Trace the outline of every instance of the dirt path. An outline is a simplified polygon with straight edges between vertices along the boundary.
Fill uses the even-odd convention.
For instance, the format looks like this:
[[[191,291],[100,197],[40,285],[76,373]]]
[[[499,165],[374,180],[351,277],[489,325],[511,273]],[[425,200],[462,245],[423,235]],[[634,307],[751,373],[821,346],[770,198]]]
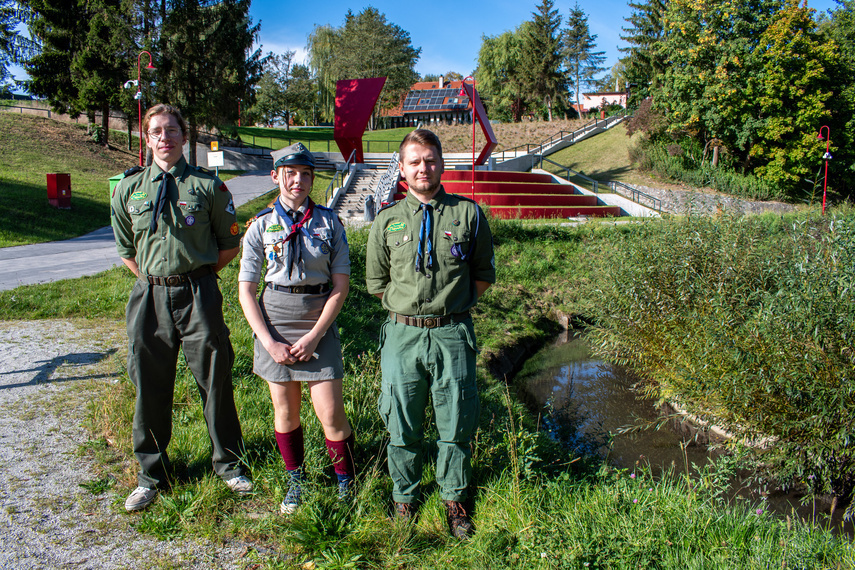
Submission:
[[[124,513],[123,498],[114,491],[95,494],[79,485],[95,480],[90,460],[80,455],[80,448],[91,439],[82,425],[88,402],[97,401],[109,384],[118,381],[118,359],[123,359],[126,341],[122,322],[44,321],[0,321],[0,525],[0,569],[80,568],[85,569],[144,568],[179,568],[202,569],[246,567],[250,562],[241,557],[246,548],[240,544],[215,545],[192,541],[161,541],[141,535],[132,527],[138,516]]]

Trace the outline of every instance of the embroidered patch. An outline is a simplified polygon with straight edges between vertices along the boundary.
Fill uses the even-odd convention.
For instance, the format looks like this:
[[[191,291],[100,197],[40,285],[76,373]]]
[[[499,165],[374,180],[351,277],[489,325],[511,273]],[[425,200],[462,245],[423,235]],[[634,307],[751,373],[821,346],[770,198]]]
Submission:
[[[387,231],[391,232],[395,232],[404,230],[406,227],[406,223],[404,222],[397,222],[387,227]]]
[[[128,207],[128,212],[131,213],[135,213],[136,211],[136,207],[132,205]]]
[[[196,221],[194,216],[190,215],[189,215],[185,218],[185,222],[187,226],[191,226],[195,224]]]
[[[238,235],[239,231],[239,226],[236,222],[231,225],[230,230],[231,234],[234,235]]]
[[[143,191],[135,191],[130,197],[131,200],[141,200],[147,197],[147,192]]]
[[[232,199],[231,198],[225,210],[228,213],[234,215],[235,213],[235,208],[234,203]]]
[[[274,224],[270,226],[264,231],[267,233],[272,233],[284,231],[284,229],[282,225],[278,224]]]
[[[223,192],[228,192],[228,188],[227,188],[225,183],[222,183],[220,187],[220,190]]]
[[[328,245],[324,243],[322,243],[320,247],[322,254],[326,254],[325,255],[330,253],[330,249]]]
[[[187,202],[185,201],[179,201],[178,204],[178,206],[182,207],[186,207],[187,206]]]

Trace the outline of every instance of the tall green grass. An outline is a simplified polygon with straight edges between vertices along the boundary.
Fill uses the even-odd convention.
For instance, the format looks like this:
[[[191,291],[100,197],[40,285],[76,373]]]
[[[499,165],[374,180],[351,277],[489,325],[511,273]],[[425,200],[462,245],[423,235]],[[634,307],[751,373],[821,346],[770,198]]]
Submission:
[[[435,479],[435,462],[428,459],[424,476],[425,501],[414,524],[390,520],[390,484],[385,465],[386,434],[376,410],[380,379],[377,332],[385,316],[379,302],[364,289],[366,229],[349,231],[353,275],[351,292],[339,320],[345,352],[345,405],[356,436],[359,469],[355,500],[341,505],[335,500],[333,472],[323,444],[323,432],[306,398],[301,415],[306,435],[308,494],[306,505],[290,519],[277,514],[285,489],[285,470],[272,435],[272,409],[266,384],[252,374],[252,337],[237,300],[237,262],[224,269],[220,282],[236,357],[234,369],[235,394],[246,442],[244,457],[257,486],[254,496],[237,499],[211,472],[209,445],[195,383],[185,365],[180,366],[175,393],[174,434],[169,451],[175,465],[173,484],[150,508],[130,519],[140,531],[159,538],[206,537],[214,541],[242,540],[248,544],[247,563],[264,568],[326,567],[331,568],[636,568],[836,568],[854,564],[850,541],[811,525],[778,519],[746,503],[724,501],[721,491],[735,467],[726,461],[689,480],[682,472],[653,478],[643,464],[632,470],[616,470],[570,454],[538,428],[537,418],[513,396],[514,390],[487,369],[526,345],[536,346],[553,334],[556,308],[585,319],[591,315],[607,282],[615,278],[609,244],[644,237],[654,229],[587,225],[577,228],[560,228],[491,220],[496,244],[498,281],[482,298],[473,317],[482,349],[478,376],[483,411],[473,444],[475,536],[463,544],[449,535]],[[94,278],[0,292],[0,313],[6,318],[27,318],[46,294],[56,302],[43,303],[38,316],[101,316],[120,319],[132,280],[126,270],[115,270]],[[99,482],[112,475],[120,481],[111,491],[92,484],[93,493],[109,492],[119,512],[123,497],[135,484],[136,466],[131,452],[130,429],[133,412],[133,388],[122,370],[121,382],[108,386],[93,405],[92,426],[94,440],[112,442],[102,453]],[[435,457],[437,432],[430,427],[424,451]]]
[[[725,216],[709,218],[692,217],[667,223],[644,223],[618,241],[606,259],[606,274],[598,289],[598,301],[592,313],[596,322],[594,337],[600,353],[612,360],[641,370],[650,380],[648,391],[662,399],[672,399],[733,432],[739,442],[751,446],[764,469],[784,483],[806,487],[815,492],[848,496],[853,488],[855,417],[851,412],[855,404],[855,354],[853,350],[855,328],[855,211],[843,208],[826,217],[817,216],[736,218]]]

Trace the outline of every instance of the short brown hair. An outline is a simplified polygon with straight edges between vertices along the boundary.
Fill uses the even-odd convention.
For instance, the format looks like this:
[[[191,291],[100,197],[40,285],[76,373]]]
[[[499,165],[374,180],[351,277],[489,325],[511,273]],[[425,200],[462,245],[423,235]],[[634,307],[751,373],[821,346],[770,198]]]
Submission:
[[[144,116],[142,125],[143,133],[147,134],[149,125],[151,118],[157,115],[166,114],[172,115],[176,120],[181,128],[182,134],[186,136],[187,132],[187,125],[180,112],[176,107],[163,103],[155,105],[148,110]]]
[[[399,156],[403,156],[403,150],[407,144],[417,144],[426,147],[434,147],[437,151],[441,159],[442,155],[442,149],[440,141],[436,134],[429,130],[425,129],[416,129],[405,136],[399,147]]]

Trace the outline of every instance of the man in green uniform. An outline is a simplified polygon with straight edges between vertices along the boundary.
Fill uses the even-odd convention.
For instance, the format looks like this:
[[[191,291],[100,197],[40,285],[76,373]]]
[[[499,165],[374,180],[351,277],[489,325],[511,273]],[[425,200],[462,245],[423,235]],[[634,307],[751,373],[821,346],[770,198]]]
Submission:
[[[406,199],[382,209],[372,225],[367,250],[366,270],[368,291],[381,299],[390,316],[381,329],[382,386],[378,406],[389,433],[388,462],[392,482],[396,516],[406,519],[413,517],[420,497],[425,410],[431,396],[439,435],[436,476],[447,511],[448,524],[453,535],[461,539],[469,536],[473,528],[465,506],[471,477],[471,438],[477,426],[480,407],[475,376],[476,344],[470,310],[496,277],[491,232],[483,213],[474,201],[446,193],[440,182],[443,169],[441,143],[433,132],[417,129],[406,136],[400,147],[400,171],[408,186]]]
[[[125,507],[129,512],[143,509],[155,499],[158,488],[166,484],[169,462],[166,450],[171,437],[173,393],[179,348],[183,348],[185,359],[198,384],[204,415],[213,447],[212,460],[215,471],[233,491],[243,495],[252,491],[252,484],[244,474],[238,458],[243,446],[240,425],[234,402],[231,372],[234,356],[222,310],[222,298],[217,283],[217,272],[238,254],[240,237],[233,200],[225,185],[211,173],[189,166],[182,155],[188,127],[177,109],[167,105],[156,105],[146,113],[143,124],[147,144],[153,153],[153,164],[147,168],[132,167],[115,189],[111,201],[112,224],[120,258],[137,277],[126,310],[129,341],[128,374],[137,391],[133,428],[133,446],[140,468],[137,487],[126,500]]]

